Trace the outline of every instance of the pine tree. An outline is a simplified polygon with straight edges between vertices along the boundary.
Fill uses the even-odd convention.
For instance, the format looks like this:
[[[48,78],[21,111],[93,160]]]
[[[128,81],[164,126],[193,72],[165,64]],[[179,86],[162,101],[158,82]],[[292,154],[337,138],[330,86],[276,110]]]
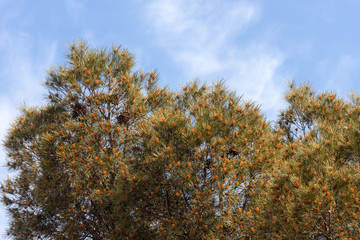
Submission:
[[[359,239],[360,226],[358,217],[360,213],[359,196],[359,184],[360,180],[359,167],[359,124],[360,98],[353,94],[350,102],[340,99],[333,93],[329,92],[316,94],[309,85],[304,84],[295,88],[291,83],[291,88],[286,94],[285,98],[289,104],[288,108],[281,112],[278,132],[283,133],[284,144],[282,150],[278,152],[280,161],[273,165],[273,176],[267,188],[259,188],[259,191],[269,203],[263,214],[266,224],[265,232],[268,239]]]
[[[46,83],[49,93],[49,101],[46,106],[35,108],[23,107],[21,115],[14,123],[8,134],[5,144],[8,154],[8,167],[17,173],[2,185],[3,199],[11,218],[11,224],[8,234],[17,239],[49,238],[54,239],[116,239],[130,237],[132,232],[151,238],[154,234],[147,224],[135,218],[132,213],[134,205],[128,195],[135,186],[132,177],[131,160],[124,158],[136,151],[132,148],[138,143],[137,121],[143,118],[166,101],[165,89],[156,87],[157,75],[153,71],[145,74],[140,71],[133,71],[134,57],[126,50],[114,47],[110,51],[89,48],[84,41],[77,44],[72,44],[69,50],[67,64],[49,71]]]
[[[196,81],[186,85],[181,91],[175,94],[173,99],[151,115],[143,125],[144,141],[139,155],[133,155],[139,175],[139,186],[141,194],[135,197],[138,208],[134,213],[140,218],[152,222],[152,227],[158,232],[160,239],[239,239],[255,235],[254,231],[255,225],[257,208],[253,208],[250,204],[255,183],[263,179],[262,171],[268,160],[275,154],[270,146],[277,145],[270,141],[271,132],[267,123],[259,112],[259,108],[252,103],[245,102],[233,92],[228,91],[221,81],[209,87]]]
[[[114,46],[110,50],[89,48],[86,42],[80,42],[69,47],[67,64],[49,70],[46,83],[49,94],[47,104],[41,107],[22,107],[20,116],[13,123],[5,140],[8,168],[15,173],[1,185],[2,201],[6,206],[10,219],[9,235],[16,239],[255,239],[359,239],[360,229],[359,219],[360,211],[359,197],[360,113],[360,98],[354,93],[347,102],[330,92],[315,93],[309,85],[291,86],[284,98],[290,105],[280,113],[278,124],[269,124],[255,103],[246,101],[228,89],[222,81],[206,85],[194,80],[176,92],[157,86],[158,76],[154,71],[133,70],[135,63],[134,57],[126,50]]]

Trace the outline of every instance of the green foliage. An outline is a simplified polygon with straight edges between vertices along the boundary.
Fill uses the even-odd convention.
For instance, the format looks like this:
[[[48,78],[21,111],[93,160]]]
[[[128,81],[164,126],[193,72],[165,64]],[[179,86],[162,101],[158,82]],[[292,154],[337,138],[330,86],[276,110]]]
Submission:
[[[267,219],[267,226],[265,232],[271,233],[269,239],[287,238],[292,239],[340,239],[347,238],[358,239],[360,231],[360,226],[358,217],[360,213],[359,195],[359,184],[360,180],[359,167],[359,116],[360,110],[359,99],[353,94],[351,103],[340,99],[334,94],[329,92],[315,94],[307,84],[297,87],[292,86],[285,96],[290,106],[281,113],[280,128],[286,140],[283,149],[282,160],[273,165],[274,178],[267,188],[260,189],[261,195],[265,198],[265,202],[270,202],[271,206],[263,212],[263,217]]]
[[[20,117],[10,130],[5,144],[9,157],[8,166],[17,173],[16,177],[8,180],[3,186],[4,200],[12,219],[9,234],[19,239],[42,237],[69,239],[95,239],[116,238],[127,236],[132,232],[142,232],[151,238],[149,226],[144,226],[131,216],[133,206],[129,206],[127,193],[133,181],[128,174],[130,164],[126,158],[134,151],[130,148],[139,142],[135,122],[148,115],[167,100],[166,89],[158,88],[156,84],[157,78],[156,73],[150,72],[146,74],[139,71],[132,71],[134,60],[130,53],[115,47],[109,51],[88,49],[85,43],[71,46],[68,56],[68,64],[50,71],[46,83],[49,90],[49,104],[42,108],[34,109],[24,108]]]
[[[67,64],[50,70],[46,83],[49,93],[49,103],[43,107],[35,108],[23,107],[21,116],[14,121],[5,142],[8,155],[8,168],[16,173],[0,186],[11,221],[8,233],[15,239],[337,239],[346,238],[359,239],[359,207],[360,99],[355,93],[347,103],[331,92],[315,94],[309,85],[291,86],[285,97],[290,106],[280,113],[278,124],[271,127],[255,104],[244,100],[226,88],[222,81],[206,86],[197,81],[189,83],[177,93],[158,86],[156,72],[145,73],[133,70],[135,58],[126,50],[114,47],[109,50],[89,49],[84,41],[70,46]]]

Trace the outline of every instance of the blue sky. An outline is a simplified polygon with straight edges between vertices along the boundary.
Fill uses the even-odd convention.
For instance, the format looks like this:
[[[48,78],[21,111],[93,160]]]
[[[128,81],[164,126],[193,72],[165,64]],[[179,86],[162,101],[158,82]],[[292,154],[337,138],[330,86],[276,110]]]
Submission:
[[[19,114],[18,107],[24,103],[28,105],[39,105],[45,103],[44,98],[46,92],[43,86],[46,68],[65,63],[65,51],[72,40],[87,39],[91,46],[110,47],[114,44],[123,46],[135,54],[137,61],[137,67],[145,70],[157,69],[160,74],[160,83],[176,90],[190,80],[199,78],[206,83],[225,78],[228,86],[246,99],[251,99],[262,105],[262,112],[272,120],[285,104],[282,98],[289,80],[311,83],[315,89],[320,91],[333,90],[343,96],[360,88],[360,16],[358,12],[360,8],[360,1],[352,0],[273,1],[257,0],[252,1],[210,0],[148,0],[118,1],[112,0],[94,1],[68,0],[60,1],[0,0],[0,138],[4,137],[11,121]],[[6,223],[4,207],[0,206],[0,234],[5,233]],[[0,166],[5,166],[5,154],[2,145],[0,151]],[[7,173],[5,167],[0,167],[0,181],[6,178]]]

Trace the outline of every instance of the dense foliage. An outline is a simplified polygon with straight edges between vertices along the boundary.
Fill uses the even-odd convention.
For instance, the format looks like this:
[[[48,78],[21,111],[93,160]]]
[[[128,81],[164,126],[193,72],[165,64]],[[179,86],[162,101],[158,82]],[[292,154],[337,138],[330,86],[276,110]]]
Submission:
[[[21,115],[13,124],[5,141],[8,158],[8,168],[14,172],[1,188],[10,219],[9,235],[16,239],[344,239],[358,239],[360,233],[359,174],[360,134],[360,98],[354,94],[348,102],[329,92],[315,94],[309,85],[291,86],[285,96],[289,106],[280,113],[278,124],[271,124],[266,120],[255,103],[246,101],[227,89],[222,81],[207,86],[195,80],[176,92],[158,86],[156,72],[134,71],[134,57],[126,50],[114,47],[110,50],[89,48],[85,42],[69,47],[67,64],[50,70],[46,82],[49,100],[47,105],[35,108],[23,107]]]

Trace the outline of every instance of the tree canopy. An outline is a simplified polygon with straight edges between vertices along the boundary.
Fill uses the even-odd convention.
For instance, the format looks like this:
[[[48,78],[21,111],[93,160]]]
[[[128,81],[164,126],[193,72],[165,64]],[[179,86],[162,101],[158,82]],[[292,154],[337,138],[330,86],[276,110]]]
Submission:
[[[158,74],[154,71],[134,70],[135,60],[130,52],[119,47],[108,49],[89,48],[85,41],[69,46],[66,64],[50,69],[47,74],[46,87],[49,93],[47,105],[39,107],[22,107],[20,116],[13,122],[4,143],[8,155],[7,166],[14,174],[1,185],[2,199],[9,213],[10,225],[7,234],[16,239],[285,239],[359,239],[360,225],[358,217],[360,213],[359,197],[360,169],[359,165],[360,143],[360,97],[353,93],[347,101],[330,92],[317,93],[307,84],[295,86],[292,82],[284,96],[289,106],[280,112],[277,122],[272,123],[266,119],[256,103],[243,99],[228,89],[223,81],[207,84],[192,80],[177,92],[158,85]]]

